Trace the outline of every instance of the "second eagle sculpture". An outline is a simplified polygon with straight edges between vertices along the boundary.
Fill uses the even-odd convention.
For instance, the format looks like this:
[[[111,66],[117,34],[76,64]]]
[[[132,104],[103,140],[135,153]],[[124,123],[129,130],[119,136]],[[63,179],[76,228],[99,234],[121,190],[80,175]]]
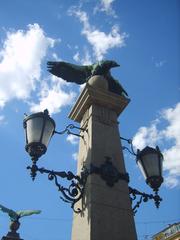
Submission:
[[[5,207],[2,205],[0,205],[0,210],[5,213],[7,213],[9,217],[11,222],[10,223],[10,227],[11,231],[15,231],[19,228],[20,224],[19,219],[25,216],[29,216],[35,214],[39,214],[42,212],[39,210],[29,210],[15,211],[6,207]]]
[[[88,81],[92,76],[99,75],[103,76],[107,81],[108,83],[108,90],[119,95],[124,95],[128,97],[127,93],[119,82],[119,81],[113,78],[110,72],[111,68],[121,66],[114,61],[107,60],[105,61],[100,61],[94,64],[90,65],[77,65],[61,61],[62,62],[58,62],[50,61],[47,63],[48,69],[48,71],[54,75],[63,79],[68,82],[73,82],[77,84],[83,84],[88,82]]]

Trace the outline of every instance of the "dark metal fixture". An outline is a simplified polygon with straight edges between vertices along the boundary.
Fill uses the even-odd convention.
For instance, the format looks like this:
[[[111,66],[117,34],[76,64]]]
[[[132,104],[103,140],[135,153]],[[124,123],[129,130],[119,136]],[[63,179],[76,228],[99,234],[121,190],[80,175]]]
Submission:
[[[55,130],[56,126],[55,122],[49,115],[49,113],[47,109],[42,112],[36,113],[25,117],[23,124],[25,131],[26,144],[25,148],[30,156],[33,163],[32,168],[31,174],[33,181],[36,175],[36,163],[41,156],[46,153],[49,142],[51,138],[54,134],[59,134],[61,135],[65,133],[73,135],[80,137],[84,137],[82,135],[75,133],[72,132],[71,129],[77,129],[82,131],[82,132],[86,131],[86,129],[80,128],[72,124],[70,124],[62,131],[57,131]]]
[[[157,145],[156,149],[146,146],[142,151],[138,150],[137,152],[137,156],[136,160],[142,173],[145,178],[147,184],[152,188],[154,192],[158,192],[158,190],[161,185],[163,181],[162,172],[162,166],[163,156],[158,146]]]
[[[38,172],[48,174],[48,179],[55,182],[57,189],[62,193],[63,197],[59,197],[64,201],[70,203],[73,210],[77,213],[81,212],[81,209],[75,209],[75,205],[83,196],[87,179],[90,174],[98,174],[106,183],[109,187],[113,187],[116,182],[123,180],[129,183],[129,175],[126,173],[120,173],[113,164],[110,157],[105,157],[105,162],[99,167],[92,165],[83,167],[79,177],[71,172],[57,171],[49,170],[44,168],[40,168],[35,164],[38,160],[46,151],[50,140],[53,134],[72,134],[79,137],[83,137],[82,133],[88,130],[77,127],[72,124],[68,125],[63,131],[59,132],[55,130],[56,125],[53,119],[49,116],[48,109],[43,112],[39,112],[26,117],[23,122],[26,138],[26,144],[25,148],[32,160],[32,165],[26,168],[31,170],[31,178],[34,180]],[[120,137],[123,140],[130,144],[130,150],[127,146],[122,148],[136,157],[136,161],[140,168],[145,178],[147,184],[152,188],[156,195],[143,193],[138,190],[129,187],[129,191],[131,202],[135,200],[138,195],[140,199],[133,208],[133,212],[135,213],[142,202],[146,202],[149,200],[154,200],[156,207],[158,208],[162,199],[158,196],[158,191],[163,181],[162,172],[162,164],[163,156],[158,147],[155,149],[147,146],[141,151],[139,150],[135,153],[131,139]],[[58,181],[59,177],[71,181],[68,187],[62,186]],[[81,134],[71,132],[71,129],[77,129],[81,131]]]
[[[155,150],[154,148],[147,146],[142,150],[141,151],[138,149],[136,154],[133,147],[132,141],[133,140],[120,137],[122,140],[127,141],[130,145],[131,151],[128,147],[124,147],[123,145],[123,149],[128,151],[131,154],[135,156],[136,156],[136,161],[145,179],[147,184],[152,188],[154,192],[158,192],[158,190],[161,185],[163,181],[162,172],[162,168],[163,156],[158,146],[156,146]]]
[[[134,213],[134,215],[135,215],[137,211],[136,209],[139,208],[141,203],[143,202],[147,202],[149,200],[154,200],[154,201],[156,208],[159,208],[160,203],[162,200],[162,199],[156,192],[155,195],[151,194],[146,194],[148,193],[141,192],[136,189],[129,187],[129,191],[131,203],[135,200],[136,200],[137,196],[140,196],[140,198],[133,207],[132,209]]]
[[[128,151],[128,152],[136,157],[136,161],[145,179],[147,184],[152,188],[155,193],[155,195],[143,193],[137,190],[130,187],[129,186],[129,190],[131,201],[133,201],[136,199],[137,195],[141,196],[140,199],[133,208],[134,213],[136,213],[136,208],[138,208],[142,202],[146,202],[150,199],[154,200],[156,207],[159,208],[160,203],[162,200],[158,194],[159,188],[161,185],[163,181],[162,172],[162,166],[163,156],[158,146],[157,145],[155,149],[151,147],[147,146],[142,150],[141,151],[138,149],[136,154],[131,139],[128,139],[121,137],[120,138],[130,144],[130,150],[128,147],[124,146],[123,145],[123,149]]]
[[[109,187],[115,186],[113,185],[120,180],[125,180],[123,181],[129,182],[129,175],[126,173],[120,173],[110,160],[110,158],[106,156],[106,161],[99,167],[95,166],[91,164],[88,169],[86,166],[83,166],[80,176],[74,175],[72,172],[68,171],[67,173],[63,171],[60,172],[58,171],[49,170],[44,168],[40,168],[39,169],[37,165],[28,166],[27,169],[31,170],[31,176],[34,181],[37,172],[40,172],[42,174],[48,174],[48,179],[52,181],[53,179],[54,181],[56,186],[61,193],[62,193],[63,197],[59,197],[64,201],[70,203],[71,203],[71,207],[73,208],[74,212],[78,213],[81,212],[81,209],[75,209],[75,205],[83,196],[84,191],[87,179],[90,174],[98,174],[106,183]],[[58,177],[63,178],[65,178],[71,182],[68,187],[65,187],[60,184],[58,180]]]
[[[26,144],[25,148],[31,157],[33,161],[37,161],[39,157],[41,157],[44,153],[45,155],[48,145],[48,144],[52,136],[55,132],[55,128],[56,126],[54,120],[49,116],[48,111],[48,110],[43,111],[45,112],[41,112],[33,114],[28,116],[24,119],[23,124],[25,131],[26,140]]]
[[[60,196],[60,197],[63,201],[71,204],[71,208],[72,208],[74,212],[79,213],[82,211],[78,208],[79,209],[75,209],[75,204],[81,199],[83,195],[86,178],[87,178],[84,171],[81,176],[74,175],[72,172],[68,171],[67,173],[64,171],[56,171],[50,170],[43,168],[38,168],[38,166],[36,165],[31,165],[33,166],[29,166],[26,168],[31,170],[31,176],[34,181],[37,172],[39,172],[42,174],[48,174],[48,178],[50,181],[54,180],[54,182],[59,192],[61,192],[63,197]],[[68,179],[66,180],[71,181],[67,188],[65,187],[60,184],[58,180],[60,178],[58,177]]]

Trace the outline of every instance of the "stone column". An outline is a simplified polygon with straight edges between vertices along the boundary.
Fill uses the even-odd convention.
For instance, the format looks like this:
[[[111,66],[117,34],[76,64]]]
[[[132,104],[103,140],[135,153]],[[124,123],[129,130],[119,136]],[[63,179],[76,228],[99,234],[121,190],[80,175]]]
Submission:
[[[124,174],[126,173],[121,144],[117,119],[129,102],[128,98],[112,93],[107,90],[107,83],[105,79],[99,76],[94,76],[85,87],[74,106],[69,115],[69,118],[80,123],[81,128],[87,128],[87,132],[83,132],[81,133],[84,137],[80,139],[78,159],[78,174],[80,174],[82,167],[85,166],[89,168],[91,164],[97,167],[101,167],[104,163],[110,162],[112,173],[110,173],[110,182],[113,177],[113,169],[116,168],[120,173]],[[72,232],[72,240],[137,240],[133,214],[129,197],[128,184],[125,180],[119,180],[108,185],[98,174],[91,174],[88,177],[85,189],[84,198],[75,205],[84,210],[79,214],[74,213]]]

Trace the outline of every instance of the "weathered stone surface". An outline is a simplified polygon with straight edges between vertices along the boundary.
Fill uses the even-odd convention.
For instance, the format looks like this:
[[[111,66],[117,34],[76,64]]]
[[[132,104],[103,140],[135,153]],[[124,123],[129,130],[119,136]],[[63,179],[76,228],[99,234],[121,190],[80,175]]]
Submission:
[[[102,76],[98,75],[94,75],[96,76],[91,77],[88,82],[88,84],[95,88],[104,89],[104,90],[108,90],[108,83],[106,79]]]
[[[96,166],[101,166],[105,161],[106,157],[109,157],[114,166],[122,173],[126,173],[123,156],[118,126],[117,118],[127,105],[129,100],[121,96],[112,93],[104,89],[93,88],[93,86],[86,85],[86,86],[73,108],[69,116],[74,120],[81,123],[81,127],[88,129],[88,132],[80,133],[85,135],[80,140],[78,159],[78,172],[79,174],[84,164],[87,168],[92,164]],[[83,200],[78,203],[77,206],[83,209],[82,214],[74,214],[72,233],[72,240],[110,240],[137,240],[132,210],[129,195],[127,182],[123,180],[119,180],[113,187],[109,187],[99,175],[95,174],[91,174],[88,178],[86,185],[86,188]]]
[[[128,104],[130,101],[130,99],[124,97],[113,93],[107,90],[103,90],[99,88],[94,88],[94,87],[87,84],[76,102],[69,115],[69,118],[80,123],[82,119],[90,107],[90,106],[95,105],[101,106],[113,111],[116,116],[120,114]]]

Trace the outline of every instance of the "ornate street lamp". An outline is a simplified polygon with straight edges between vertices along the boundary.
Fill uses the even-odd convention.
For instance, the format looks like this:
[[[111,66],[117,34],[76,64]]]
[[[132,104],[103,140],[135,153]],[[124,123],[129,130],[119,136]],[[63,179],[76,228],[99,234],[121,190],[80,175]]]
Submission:
[[[153,190],[153,191],[157,192],[163,181],[162,172],[162,166],[163,156],[158,146],[155,149],[148,146],[141,151],[139,149],[137,152],[137,163],[142,173],[145,178],[146,182]]]
[[[47,109],[43,111],[45,112],[40,112],[26,116],[23,122],[23,124],[25,131],[25,135],[26,143],[25,148],[28,153],[30,156],[32,161],[31,174],[32,179],[34,180],[38,169],[36,165],[36,163],[41,156],[46,153],[49,142],[51,138],[55,133],[58,134],[65,134],[63,133],[71,134],[77,136],[82,137],[81,135],[71,132],[70,128],[71,129],[78,129],[82,131],[86,130],[75,126],[72,124],[68,125],[64,130],[60,132],[56,131],[55,130],[56,125],[54,120],[49,116],[49,113]]]
[[[39,157],[46,153],[47,148],[50,140],[55,131],[55,125],[56,127],[54,120],[49,116],[48,111],[48,110],[43,111],[45,112],[41,112],[30,115],[25,118],[23,123],[24,125],[25,132],[26,138],[26,144],[25,148],[31,157],[33,161],[37,161]]]
[[[113,164],[110,158],[107,157],[105,163],[98,167],[91,164],[88,168],[84,166],[79,176],[69,171],[67,173],[63,171],[62,172],[50,170],[43,168],[38,168],[36,163],[41,156],[46,153],[49,142],[53,134],[63,134],[65,133],[74,135],[83,138],[83,135],[71,132],[71,129],[77,129],[83,132],[87,131],[86,129],[77,127],[72,124],[68,125],[63,131],[59,132],[55,130],[56,125],[53,119],[49,115],[48,110],[27,116],[26,117],[23,123],[25,131],[26,144],[25,148],[32,160],[32,165],[26,168],[31,170],[31,176],[33,180],[35,179],[37,172],[48,174],[48,180],[54,180],[56,186],[63,196],[61,199],[71,204],[71,206],[76,213],[81,212],[81,209],[75,209],[74,206],[83,196],[85,186],[87,179],[90,174],[98,174],[106,183],[111,188],[117,181],[122,180],[129,182],[129,175],[121,173],[118,170]],[[157,208],[159,207],[161,199],[158,194],[158,191],[163,181],[162,172],[162,164],[163,156],[158,147],[155,149],[147,146],[141,151],[137,149],[137,154],[134,152],[132,140],[121,137],[119,138],[129,143],[131,148],[123,147],[124,150],[128,150],[132,155],[136,156],[136,160],[139,167],[146,180],[146,183],[152,188],[156,195],[151,194],[147,194],[136,189],[129,187],[129,191],[131,202],[135,200],[139,194],[140,199],[133,208],[135,214],[142,201],[146,202],[150,199],[154,201]],[[67,188],[58,183],[58,177],[65,178],[71,181],[70,185]]]

